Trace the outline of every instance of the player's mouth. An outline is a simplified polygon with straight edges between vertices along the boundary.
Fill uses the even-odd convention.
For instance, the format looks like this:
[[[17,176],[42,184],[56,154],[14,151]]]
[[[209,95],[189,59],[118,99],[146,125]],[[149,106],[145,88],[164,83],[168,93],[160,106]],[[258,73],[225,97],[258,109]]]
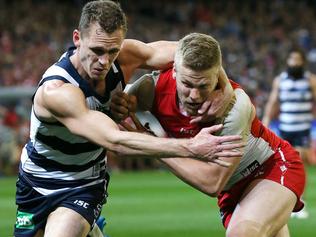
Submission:
[[[99,75],[103,75],[107,73],[107,69],[103,68],[94,68],[92,71],[93,74],[101,76]]]

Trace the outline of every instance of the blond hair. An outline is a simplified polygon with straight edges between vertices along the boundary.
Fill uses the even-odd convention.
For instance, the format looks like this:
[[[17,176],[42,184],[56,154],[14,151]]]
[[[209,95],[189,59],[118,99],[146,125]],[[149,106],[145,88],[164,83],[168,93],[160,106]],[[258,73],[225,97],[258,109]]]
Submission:
[[[187,35],[179,41],[175,56],[175,67],[181,64],[186,67],[196,71],[200,71],[212,68],[216,66],[221,66],[221,52],[219,43],[212,37],[208,35],[199,33],[192,33]]]

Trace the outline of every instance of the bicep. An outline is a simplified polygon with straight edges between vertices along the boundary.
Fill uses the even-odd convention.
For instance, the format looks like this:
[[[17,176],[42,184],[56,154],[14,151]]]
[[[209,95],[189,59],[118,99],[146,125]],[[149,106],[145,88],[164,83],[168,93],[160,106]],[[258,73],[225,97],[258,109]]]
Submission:
[[[108,117],[104,114],[100,112],[91,110],[86,105],[85,97],[80,89],[72,85],[66,84],[61,87],[52,89],[48,88],[44,88],[43,95],[44,107],[51,113],[53,117],[67,127],[72,133],[85,138],[93,142],[103,146],[108,146],[107,141],[111,141],[115,135],[115,131],[118,131],[117,125]]]
[[[175,41],[157,41],[155,42],[149,43],[146,45],[150,47],[154,50],[152,50],[152,54],[150,56],[147,60],[145,65],[144,66],[148,67],[151,69],[164,69],[169,68],[173,64],[176,48],[178,43]]]
[[[123,70],[127,72],[127,77],[129,77],[133,71],[137,68],[149,69],[154,70],[165,69],[171,66],[173,62],[175,50],[177,43],[172,41],[159,41],[146,44],[146,43],[137,40],[129,39],[125,39],[121,51],[118,57],[118,60]]]

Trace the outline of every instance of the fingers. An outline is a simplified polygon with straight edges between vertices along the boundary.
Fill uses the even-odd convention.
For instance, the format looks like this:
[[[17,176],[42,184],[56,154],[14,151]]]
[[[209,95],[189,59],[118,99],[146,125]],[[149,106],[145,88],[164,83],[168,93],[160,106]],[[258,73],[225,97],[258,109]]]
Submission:
[[[226,136],[216,137],[218,138],[218,142],[220,143],[231,142],[241,141],[242,137],[241,135],[230,135]]]
[[[123,92],[117,92],[112,96],[111,101],[112,102],[116,105],[125,106],[123,107],[128,107],[128,103],[129,99],[130,96]]]
[[[241,157],[243,154],[243,152],[238,150],[222,150],[224,151],[216,152],[214,155],[219,158],[222,157]]]
[[[134,128],[128,123],[124,121],[123,121],[121,122],[120,123],[120,124],[123,128],[127,130],[127,131],[134,132],[137,130]]]
[[[130,96],[129,97],[128,104],[128,108],[129,112],[131,112],[135,113],[137,108],[137,100],[136,96],[132,95]]]
[[[111,100],[110,109],[111,107],[111,112],[113,117],[116,121],[120,121],[126,118],[128,115],[129,110],[128,105],[129,96],[126,94],[122,92],[118,92],[114,94]]]
[[[119,111],[115,109],[111,109],[112,118],[117,122],[119,122],[127,118],[128,116],[128,110],[123,112],[121,111]]]
[[[229,150],[231,150],[245,147],[246,145],[246,143],[240,142],[242,143],[237,143],[225,144],[221,144],[217,146],[218,151]]]
[[[146,130],[143,126],[139,120],[136,116],[135,113],[130,113],[130,116],[135,125],[137,130],[140,132],[145,132]]]
[[[200,131],[203,132],[211,134],[221,130],[223,128],[223,124],[217,124],[219,125],[214,125],[210,127],[204,128]],[[218,141],[221,142],[223,141]]]
[[[231,163],[227,162],[217,158],[218,159],[213,159],[211,162],[219,165],[223,167],[227,167],[227,168],[231,166]]]
[[[201,122],[203,120],[203,116],[201,115],[199,116],[197,116],[190,120],[190,124],[197,123]]]
[[[126,94],[127,93],[121,92],[116,92],[113,96],[111,100],[111,104],[110,106],[112,115],[116,121],[120,121],[126,119],[129,115],[130,112],[135,112],[137,107],[137,100],[135,96]]]
[[[200,109],[198,111],[199,114],[201,114],[205,113],[210,106],[211,105],[211,101],[210,100],[206,100],[202,105]]]

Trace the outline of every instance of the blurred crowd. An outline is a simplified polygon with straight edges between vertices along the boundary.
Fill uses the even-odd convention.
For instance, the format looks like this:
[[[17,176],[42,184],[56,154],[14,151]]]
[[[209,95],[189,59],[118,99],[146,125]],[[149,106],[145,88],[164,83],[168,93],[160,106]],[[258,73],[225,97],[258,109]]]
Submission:
[[[195,0],[153,1],[141,0],[135,1],[121,0],[120,2],[128,17],[128,38],[133,38],[148,42],[159,40],[176,40],[191,32],[200,32],[212,35],[219,41],[222,49],[224,66],[230,78],[240,83],[251,97],[257,108],[257,115],[262,116],[263,108],[268,96],[273,78],[285,68],[285,59],[290,48],[297,45],[306,51],[309,71],[316,72],[316,0],[269,0],[265,1],[245,0],[235,1]],[[0,5],[0,132],[0,172],[12,172],[5,167],[18,163],[20,148],[28,137],[28,115],[31,104],[31,98],[23,98],[10,103],[1,97],[1,89],[14,86],[36,86],[46,68],[56,61],[63,51],[72,44],[72,30],[77,27],[81,7],[87,1],[79,0],[48,0],[44,1],[36,0],[1,0]]]

